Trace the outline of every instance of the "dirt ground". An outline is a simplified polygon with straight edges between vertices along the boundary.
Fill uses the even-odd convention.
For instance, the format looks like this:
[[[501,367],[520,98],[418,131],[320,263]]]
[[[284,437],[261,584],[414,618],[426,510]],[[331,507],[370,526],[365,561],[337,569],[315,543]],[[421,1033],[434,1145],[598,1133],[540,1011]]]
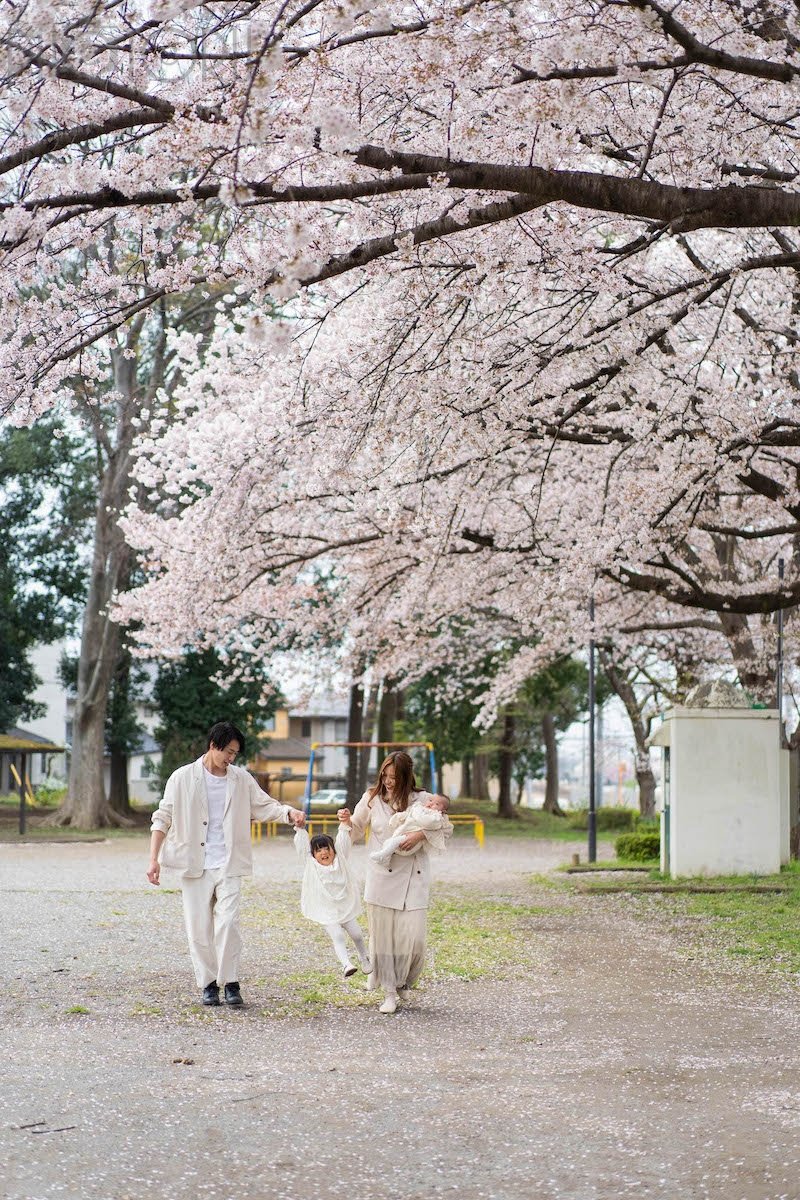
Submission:
[[[347,1196],[378,1200],[458,1196],[460,1200],[615,1200],[629,1196],[678,1200],[795,1200],[800,1196],[800,1055],[797,982],[754,973],[725,959],[670,902],[657,898],[581,897],[547,885],[540,876],[570,856],[571,845],[511,841],[478,848],[460,841],[438,867],[437,897],[517,906],[512,951],[481,979],[437,975],[435,963],[410,1007],[383,1017],[364,994],[353,1008],[320,1003],[306,991],[314,970],[332,954],[296,917],[297,871],[288,840],[257,846],[255,879],[247,888],[242,1012],[200,1009],[188,967],[177,890],[150,888],[144,879],[145,838],[94,844],[0,845],[0,927],[7,982],[0,996],[0,1196],[7,1200],[168,1198],[172,1200],[331,1200]]]

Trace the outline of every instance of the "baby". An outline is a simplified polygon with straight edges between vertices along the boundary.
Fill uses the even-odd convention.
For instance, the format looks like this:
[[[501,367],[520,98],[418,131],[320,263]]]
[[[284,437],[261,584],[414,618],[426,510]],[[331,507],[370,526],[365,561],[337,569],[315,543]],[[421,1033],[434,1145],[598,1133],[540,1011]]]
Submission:
[[[335,841],[327,834],[318,834],[310,838],[305,829],[297,829],[294,838],[295,847],[304,865],[301,893],[301,912],[305,917],[324,926],[333,944],[335,952],[343,968],[345,978],[352,976],[357,970],[350,959],[345,934],[349,934],[354,944],[362,970],[369,974],[371,967],[363,935],[357,919],[361,911],[359,892],[350,867],[351,835],[347,826],[341,825]]]
[[[444,851],[447,838],[452,831],[452,824],[446,815],[450,802],[444,795],[434,795],[423,801],[418,801],[410,806],[406,811],[395,813],[388,825],[389,836],[380,849],[370,854],[371,860],[383,865],[387,864],[394,853],[405,855],[414,855],[425,844],[427,849],[440,853]],[[409,850],[398,849],[408,835],[421,830],[426,834],[425,841],[417,844]]]

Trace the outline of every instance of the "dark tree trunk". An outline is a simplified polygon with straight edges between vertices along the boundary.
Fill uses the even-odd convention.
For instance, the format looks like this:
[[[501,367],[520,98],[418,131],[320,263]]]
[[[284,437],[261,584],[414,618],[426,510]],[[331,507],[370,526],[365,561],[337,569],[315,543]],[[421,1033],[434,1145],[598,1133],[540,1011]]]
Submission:
[[[558,753],[555,726],[555,720],[553,714],[547,713],[542,716],[542,733],[545,750],[546,768],[546,777],[545,796],[542,810],[561,817],[565,815],[559,804],[559,774]]]
[[[397,719],[399,695],[392,680],[387,678],[383,682],[378,717],[378,742],[392,743],[395,736],[395,724]],[[386,750],[381,751],[385,754]]]
[[[728,613],[719,613],[718,617],[729,646],[741,687],[756,700],[769,704],[774,703],[774,676],[773,672],[760,666],[760,657],[751,634],[747,616]]]
[[[116,741],[114,735],[114,720],[123,720],[130,706],[130,689],[131,655],[127,646],[123,645],[120,650],[114,677],[111,701],[112,717],[109,741],[110,759],[109,805],[114,812],[124,817],[133,818],[135,814],[130,804],[128,780],[128,768],[129,762],[127,742]]]
[[[109,616],[108,609],[113,593],[127,574],[129,554],[116,523],[120,497],[116,485],[114,461],[105,472],[98,502],[91,574],[81,636],[68,793],[64,804],[54,818],[55,823],[87,830],[126,823],[125,819],[111,809],[105,794],[104,763],[106,720],[109,696],[119,647],[120,628]]]
[[[348,742],[362,742],[363,723],[362,718],[364,693],[362,683],[354,682],[350,689],[350,700],[348,720]],[[359,799],[363,790],[359,792],[360,764],[360,752],[358,747],[350,745],[347,752],[347,806],[352,811]]]
[[[636,759],[636,774],[639,791],[639,798],[640,814],[644,817],[651,818],[655,816],[656,804],[656,781],[648,755],[642,760],[637,752]]]
[[[655,793],[656,783],[651,763],[647,741],[650,730],[650,721],[644,717],[641,703],[637,696],[631,680],[619,664],[613,661],[607,652],[601,650],[600,659],[603,670],[612,688],[624,705],[633,730],[636,747],[635,769],[639,791],[639,802],[640,814],[644,817],[652,817],[655,813]]]
[[[459,795],[459,799],[468,799],[473,797],[472,770],[472,756],[468,755],[461,760],[461,783]]]
[[[110,753],[109,805],[114,812],[127,817],[133,816],[133,810],[130,804],[128,781],[128,756],[126,752],[117,747],[112,747]]]
[[[479,800],[489,800],[489,771],[488,754],[482,752],[474,754],[473,765],[473,798]]]
[[[506,712],[503,718],[503,730],[499,748],[499,773],[498,816],[508,819],[516,816],[511,794],[514,757],[515,719],[512,713]]]
[[[82,625],[68,793],[64,804],[53,819],[55,823],[88,830],[107,826],[130,824],[129,819],[112,810],[105,793],[104,776],[105,730],[109,696],[120,645],[120,629],[108,613],[115,593],[127,585],[132,558],[118,525],[118,516],[128,499],[130,480],[130,452],[135,430],[133,420],[143,405],[138,388],[135,361],[119,350],[112,353],[115,387],[119,397],[114,445],[90,408],[87,419],[94,424],[99,459],[104,463],[100,476],[88,594]],[[153,390],[160,385],[159,366],[155,366],[151,382]],[[136,334],[131,331],[134,346]]]

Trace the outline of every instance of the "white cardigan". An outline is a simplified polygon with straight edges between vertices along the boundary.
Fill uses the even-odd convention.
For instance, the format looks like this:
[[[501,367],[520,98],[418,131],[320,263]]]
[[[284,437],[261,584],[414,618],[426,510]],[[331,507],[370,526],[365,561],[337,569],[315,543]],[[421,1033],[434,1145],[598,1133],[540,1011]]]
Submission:
[[[178,769],[168,779],[162,800],[153,814],[151,828],[166,833],[160,856],[162,866],[180,871],[185,878],[200,878],[204,870],[206,832],[208,827],[208,803],[201,757],[194,762]],[[245,769],[230,765],[226,770],[227,786],[223,816],[223,830],[226,850],[225,875],[229,877],[252,875],[251,820],[288,822],[289,806],[279,803],[261,789],[251,774]]]
[[[429,857],[426,851],[427,841],[422,843],[418,853],[408,856],[394,854],[387,865],[380,864],[368,857],[368,862],[364,898],[366,903],[398,910],[407,909],[424,909],[428,908],[431,878]],[[395,812],[377,795],[369,804],[369,792],[365,792],[355,809],[351,818],[354,842],[362,839],[368,825],[377,850],[390,835],[389,824]],[[420,801],[424,803],[431,795],[419,790],[409,798],[411,803]]]

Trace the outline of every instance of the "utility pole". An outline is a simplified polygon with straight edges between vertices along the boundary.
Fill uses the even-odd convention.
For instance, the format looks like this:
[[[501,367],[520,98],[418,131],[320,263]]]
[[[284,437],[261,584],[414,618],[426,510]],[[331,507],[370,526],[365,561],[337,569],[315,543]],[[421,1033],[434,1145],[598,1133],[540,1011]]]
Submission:
[[[783,705],[783,672],[784,612],[783,608],[779,608],[777,618],[777,658],[776,681],[776,707],[778,712],[779,746],[783,749],[784,739],[784,734],[782,713]],[[784,560],[781,556],[778,561],[779,585],[779,590],[782,590],[784,578]]]
[[[594,627],[594,600],[592,596],[589,603],[589,609],[591,632],[589,647],[589,716],[588,726],[589,732],[589,800],[588,823],[588,860],[591,864],[596,861],[596,778],[595,755],[595,650]]]

